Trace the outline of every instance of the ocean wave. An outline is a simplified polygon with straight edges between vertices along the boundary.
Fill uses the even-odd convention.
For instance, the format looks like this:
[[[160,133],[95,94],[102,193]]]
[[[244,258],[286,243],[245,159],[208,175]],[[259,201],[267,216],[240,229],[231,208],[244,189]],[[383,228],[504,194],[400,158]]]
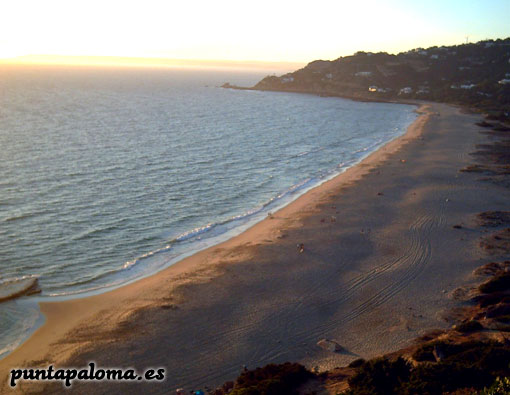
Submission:
[[[274,207],[285,198],[295,194],[306,188],[312,187],[321,180],[317,178],[308,178],[282,191],[262,204],[242,213],[217,222],[198,227],[182,233],[172,239],[163,247],[146,253],[126,262],[119,268],[108,270],[85,280],[59,284],[58,287],[66,291],[48,293],[48,296],[56,297],[69,296],[97,291],[106,288],[116,287],[153,271],[148,268],[139,267],[143,262],[156,256],[167,253],[179,247],[185,247],[163,261],[169,262],[178,257],[194,250],[193,242],[207,240],[222,236],[244,224],[249,224],[254,217],[262,214]],[[111,279],[102,283],[98,284],[100,279]],[[131,275],[126,274],[136,268],[139,268]],[[91,287],[82,287],[90,283]],[[157,267],[166,265],[162,264]]]
[[[19,304],[15,299],[7,302],[0,304],[0,315],[2,319],[0,322],[0,332],[2,335],[0,338],[0,359],[18,347],[24,339],[28,336],[29,332],[35,328],[37,321],[41,316],[37,306],[29,304]]]
[[[96,235],[100,235],[100,234],[118,229],[119,225],[120,224],[114,224],[112,225],[108,225],[103,227],[99,227],[92,229],[87,230],[79,234],[72,236],[71,240],[75,241],[84,240],[91,238],[92,238]]]
[[[291,156],[291,158],[296,158],[319,152],[323,151],[326,147],[318,147],[318,148],[305,151],[299,153]]]
[[[53,297],[69,296],[98,291],[102,289],[119,286],[127,282],[148,274],[155,271],[151,264],[144,268],[142,264],[149,259],[162,254],[166,254],[177,248],[179,250],[167,258],[163,259],[164,263],[158,263],[156,268],[161,268],[182,255],[197,249],[194,245],[197,241],[206,241],[227,234],[233,230],[251,222],[256,218],[264,218],[263,213],[279,208],[284,205],[284,201],[319,184],[327,178],[331,177],[356,163],[360,160],[357,154],[365,152],[380,144],[379,140],[373,144],[352,152],[353,158],[340,163],[335,167],[318,172],[315,176],[309,177],[281,191],[263,203],[240,214],[215,222],[194,228],[184,232],[169,240],[164,247],[145,253],[125,262],[122,266],[101,272],[80,281],[73,281],[58,284],[58,288],[63,291],[50,292],[46,295]],[[98,234],[116,229],[119,224],[110,224],[102,228],[94,228],[73,237],[74,241],[90,238]],[[30,290],[28,282],[25,289]],[[325,149],[322,146],[319,150]]]
[[[29,218],[33,217],[39,214],[39,213],[36,213],[31,212],[27,213],[24,213],[16,214],[9,216],[4,219],[5,222],[12,222]],[[41,213],[40,214],[44,214],[42,213]]]

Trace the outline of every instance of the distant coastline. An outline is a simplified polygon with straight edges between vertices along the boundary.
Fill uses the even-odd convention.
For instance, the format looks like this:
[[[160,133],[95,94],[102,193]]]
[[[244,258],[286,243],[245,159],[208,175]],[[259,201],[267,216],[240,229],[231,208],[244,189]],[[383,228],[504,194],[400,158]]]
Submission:
[[[323,97],[335,97],[360,102],[386,103],[420,105],[420,103],[427,103],[424,101],[401,98],[388,98],[374,97],[364,93],[354,94],[350,94],[334,92],[319,92],[309,89],[278,89],[260,88],[256,85],[252,87],[248,87],[233,85],[227,82],[222,85],[221,88],[239,90],[258,91],[256,90],[264,91],[279,92],[303,94],[308,94]]]
[[[430,101],[465,106],[489,115],[492,119],[502,122],[510,122],[510,59],[508,53],[510,46],[510,38],[494,40],[485,40],[477,43],[416,49],[394,55],[382,52],[374,53],[360,51],[351,56],[341,57],[331,61],[317,60],[309,63],[303,68],[280,76],[272,75],[266,77],[249,89],[316,94],[322,96],[333,96],[362,101],[391,102]],[[246,89],[226,83],[224,87],[236,89]]]

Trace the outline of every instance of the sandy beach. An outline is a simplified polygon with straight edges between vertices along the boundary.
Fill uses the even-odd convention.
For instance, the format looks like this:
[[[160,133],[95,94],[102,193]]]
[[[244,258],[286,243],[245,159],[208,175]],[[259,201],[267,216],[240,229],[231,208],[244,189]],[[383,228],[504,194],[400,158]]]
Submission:
[[[473,282],[472,271],[487,260],[476,248],[481,232],[468,229],[474,215],[482,210],[503,210],[509,197],[506,190],[458,171],[470,163],[469,153],[484,139],[475,123],[481,117],[464,113],[457,107],[427,102],[419,107],[420,116],[403,136],[394,140],[346,172],[312,190],[240,235],[194,255],[159,273],[105,294],[63,302],[40,304],[47,322],[16,351],[0,361],[1,393],[8,391],[8,377],[10,369],[30,367],[86,367],[90,360],[102,367],[133,367],[142,372],[150,367],[166,367],[166,381],[162,383],[75,383],[72,389],[89,393],[140,393],[167,393],[181,387],[187,390],[215,386],[236,378],[243,366],[252,368],[274,362],[296,361],[320,371],[344,365],[357,358],[369,358],[401,348],[429,330],[452,326],[447,313],[461,303],[451,296],[455,289]],[[316,346],[321,339],[335,340],[344,348],[343,352],[333,353]],[[22,382],[15,388],[26,393],[42,391],[41,383]],[[44,393],[65,392],[59,383],[44,387]],[[453,229],[455,224],[463,224],[463,230]],[[304,243],[303,253],[296,247]]]

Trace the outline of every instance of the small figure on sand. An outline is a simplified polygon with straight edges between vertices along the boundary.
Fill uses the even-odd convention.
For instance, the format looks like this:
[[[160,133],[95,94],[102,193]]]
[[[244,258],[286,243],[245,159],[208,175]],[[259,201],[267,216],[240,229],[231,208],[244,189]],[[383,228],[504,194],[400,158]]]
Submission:
[[[299,253],[303,253],[304,251],[304,243],[301,243],[297,244],[297,245]]]

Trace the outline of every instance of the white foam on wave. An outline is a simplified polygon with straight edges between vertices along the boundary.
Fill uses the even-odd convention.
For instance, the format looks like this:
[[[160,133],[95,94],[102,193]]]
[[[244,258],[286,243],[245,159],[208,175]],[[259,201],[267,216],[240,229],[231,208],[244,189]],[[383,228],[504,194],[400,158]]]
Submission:
[[[21,345],[42,323],[44,319],[38,308],[36,303],[32,301],[16,299],[0,303],[0,315],[2,319],[0,322],[0,332],[3,336],[0,336],[0,359],[4,357]]]
[[[308,190],[324,181],[323,176],[314,178],[308,178],[284,190],[264,203],[241,214],[182,233],[170,241],[165,247],[146,253],[126,262],[118,269],[114,269],[104,273],[97,277],[85,282],[92,283],[90,287],[51,293],[46,296],[61,298],[91,295],[103,292],[120,286],[155,273],[199,251],[235,236],[266,217],[267,213],[273,210],[281,208]],[[93,285],[100,278],[111,278],[105,283]]]

